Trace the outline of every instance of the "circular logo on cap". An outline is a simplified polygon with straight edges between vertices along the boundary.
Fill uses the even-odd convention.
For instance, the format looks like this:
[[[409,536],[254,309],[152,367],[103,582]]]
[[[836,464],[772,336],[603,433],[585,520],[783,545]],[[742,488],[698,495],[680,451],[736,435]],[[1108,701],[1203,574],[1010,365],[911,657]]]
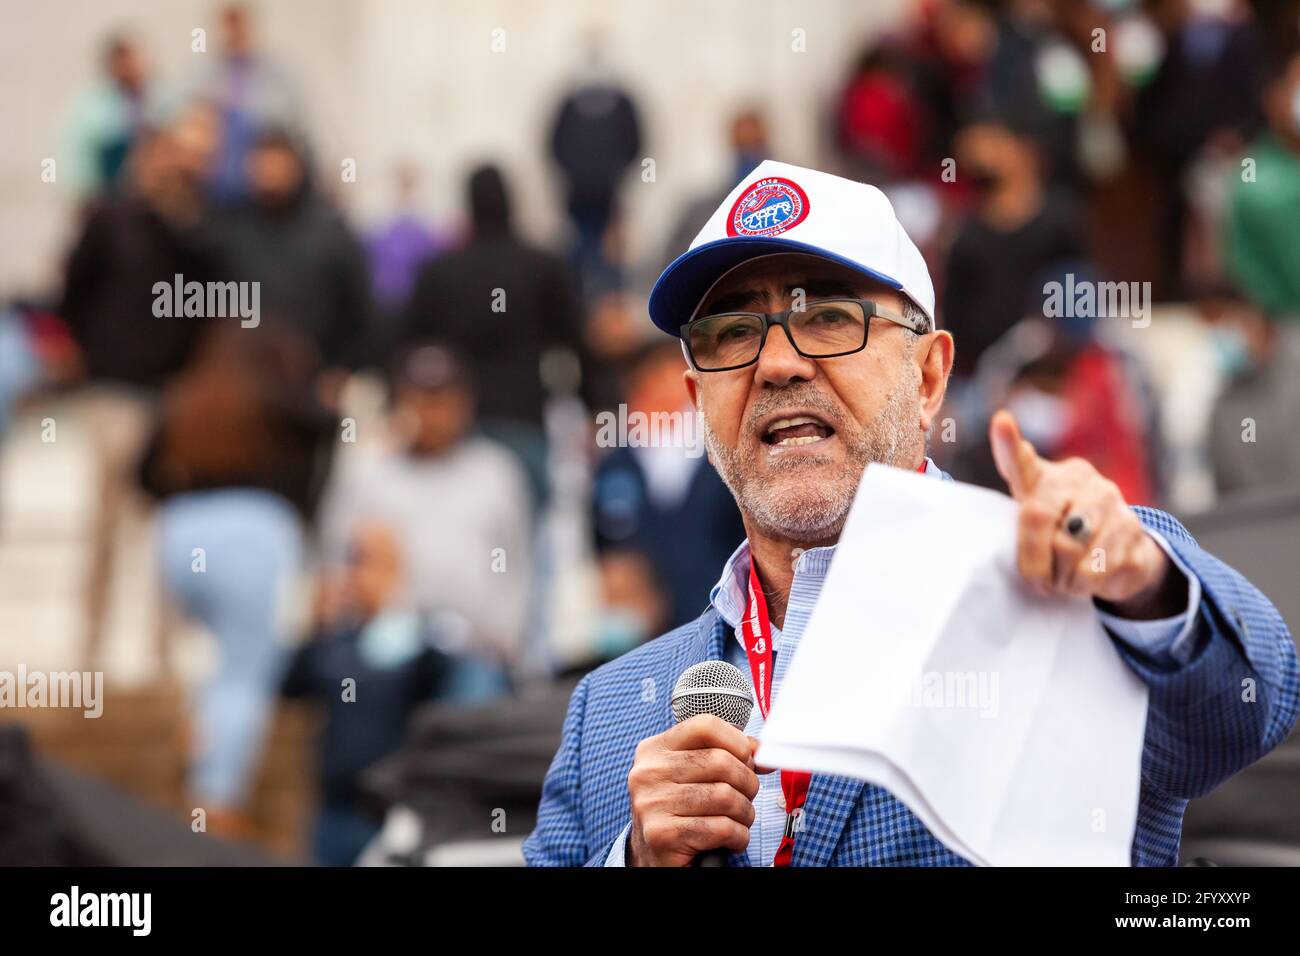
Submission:
[[[765,237],[778,235],[798,225],[807,216],[809,209],[808,197],[799,184],[785,178],[771,177],[754,182],[736,200],[728,217],[727,232],[729,236]]]

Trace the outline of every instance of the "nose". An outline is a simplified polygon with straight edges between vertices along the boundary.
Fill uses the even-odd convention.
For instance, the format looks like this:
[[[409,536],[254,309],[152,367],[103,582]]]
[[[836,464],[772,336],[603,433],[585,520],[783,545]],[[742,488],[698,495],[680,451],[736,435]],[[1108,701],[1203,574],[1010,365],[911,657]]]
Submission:
[[[785,329],[775,325],[770,328],[757,362],[755,374],[760,384],[782,387],[796,381],[806,381],[814,378],[817,371],[815,361],[799,354],[786,334]]]

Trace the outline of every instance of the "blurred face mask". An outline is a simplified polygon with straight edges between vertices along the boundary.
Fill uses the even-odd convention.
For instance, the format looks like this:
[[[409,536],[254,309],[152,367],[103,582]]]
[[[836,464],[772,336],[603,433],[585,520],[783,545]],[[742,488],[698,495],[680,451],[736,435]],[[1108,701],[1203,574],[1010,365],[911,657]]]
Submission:
[[[1060,444],[1068,429],[1070,417],[1069,405],[1064,399],[1031,387],[1021,389],[1008,399],[1006,406],[1015,416],[1023,436],[1041,452],[1049,452]]]
[[[417,656],[425,647],[420,621],[417,615],[407,612],[390,612],[378,615],[365,625],[359,637],[358,653],[367,665],[376,670],[388,670],[402,666]]]
[[[594,650],[602,657],[609,659],[620,655],[643,643],[650,637],[649,628],[641,615],[627,608],[615,607],[608,607],[602,610],[597,621],[593,641]]]
[[[1233,379],[1250,369],[1253,365],[1253,360],[1244,334],[1236,327],[1219,325],[1211,330],[1210,342],[1217,368],[1225,380]]]

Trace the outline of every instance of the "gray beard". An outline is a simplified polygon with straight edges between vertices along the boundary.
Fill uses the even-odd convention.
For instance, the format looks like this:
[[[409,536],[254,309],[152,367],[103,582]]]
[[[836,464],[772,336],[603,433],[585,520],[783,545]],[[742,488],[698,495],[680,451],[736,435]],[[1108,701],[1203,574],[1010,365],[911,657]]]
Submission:
[[[843,426],[839,409],[819,393],[799,386],[765,393],[751,412],[751,422],[785,405],[798,404],[823,413],[836,428],[836,436],[844,443],[847,453],[844,464],[828,469],[829,459],[818,455],[771,459],[767,475],[811,470],[810,479],[796,496],[756,473],[754,460],[721,442],[711,428],[706,415],[701,414],[702,432],[711,462],[734,497],[741,512],[765,533],[798,542],[816,542],[839,537],[866,466],[871,462],[899,466],[913,452],[917,422],[916,393],[919,373],[908,363],[913,373],[904,376],[892,390],[876,419],[863,431],[851,434]]]

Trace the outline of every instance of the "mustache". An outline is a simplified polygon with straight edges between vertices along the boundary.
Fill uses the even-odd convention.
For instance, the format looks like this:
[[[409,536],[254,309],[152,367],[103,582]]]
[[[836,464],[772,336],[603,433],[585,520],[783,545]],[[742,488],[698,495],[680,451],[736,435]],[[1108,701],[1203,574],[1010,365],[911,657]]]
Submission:
[[[838,432],[846,429],[841,407],[816,388],[793,387],[782,390],[762,393],[756,401],[749,414],[747,424],[751,432],[757,432],[763,419],[778,410],[795,406],[817,412]]]

